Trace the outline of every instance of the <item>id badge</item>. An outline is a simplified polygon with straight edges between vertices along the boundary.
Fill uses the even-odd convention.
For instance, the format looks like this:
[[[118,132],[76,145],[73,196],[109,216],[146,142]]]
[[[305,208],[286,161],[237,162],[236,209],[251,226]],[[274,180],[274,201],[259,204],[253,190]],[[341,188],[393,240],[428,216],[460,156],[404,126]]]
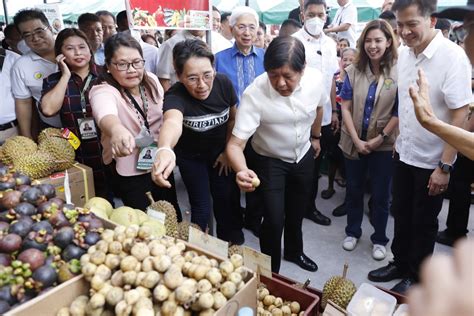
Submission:
[[[80,135],[82,140],[85,140],[97,138],[97,130],[93,118],[79,118],[78,121]]]
[[[140,147],[136,168],[139,170],[151,170],[154,162],[157,151],[158,148],[156,144],[152,144],[152,145],[144,147]]]
[[[135,138],[135,142],[137,147],[139,148],[143,148],[151,145],[154,143],[154,139],[146,128],[142,126],[140,132]]]

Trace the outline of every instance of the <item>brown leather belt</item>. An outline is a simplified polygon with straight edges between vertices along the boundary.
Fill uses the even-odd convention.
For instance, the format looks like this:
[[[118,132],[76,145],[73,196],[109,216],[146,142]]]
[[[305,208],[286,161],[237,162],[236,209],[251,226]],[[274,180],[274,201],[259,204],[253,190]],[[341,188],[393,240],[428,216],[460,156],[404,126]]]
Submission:
[[[0,131],[3,131],[9,129],[18,125],[18,121],[15,119],[16,120],[3,124],[0,125]]]

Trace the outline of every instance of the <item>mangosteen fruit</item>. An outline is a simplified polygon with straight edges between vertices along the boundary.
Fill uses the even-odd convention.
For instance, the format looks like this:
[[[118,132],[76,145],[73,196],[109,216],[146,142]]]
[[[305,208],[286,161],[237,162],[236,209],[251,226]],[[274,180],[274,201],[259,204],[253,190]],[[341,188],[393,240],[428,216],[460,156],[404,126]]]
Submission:
[[[12,222],[9,228],[9,233],[13,233],[18,235],[22,237],[22,238],[26,236],[30,231],[34,223],[32,219],[30,217],[24,216],[19,219],[19,220]]]
[[[83,249],[73,244],[70,244],[65,248],[61,254],[62,259],[68,262],[69,261],[73,259],[80,259],[81,256],[87,252]]]
[[[37,207],[37,213],[39,214],[43,214],[52,210],[53,206],[53,202],[49,201],[47,201],[40,203]],[[57,208],[56,205],[55,207]]]
[[[13,175],[13,177],[15,180],[17,186],[24,185],[30,185],[31,183],[31,178],[28,176],[24,174],[17,172],[16,171]]]
[[[25,191],[21,194],[21,201],[28,202],[35,205],[38,205],[45,200],[45,198],[42,193],[40,189],[36,187],[31,187]]]
[[[22,249],[28,249],[32,248],[37,249],[41,251],[45,251],[46,250],[48,245],[47,234],[42,234],[43,231],[37,232],[31,231],[24,239],[22,245]]]
[[[0,232],[7,232],[9,228],[10,224],[6,222],[2,221],[0,221]]]
[[[0,253],[0,266],[4,266],[6,267],[10,265],[12,260],[11,256],[8,254]]]
[[[85,243],[89,245],[95,245],[101,238],[100,234],[96,232],[87,232],[87,233],[84,238]]]
[[[11,307],[10,306],[5,300],[0,300],[0,315],[2,315],[8,311],[9,311]]]
[[[27,202],[22,202],[18,204],[14,209],[16,213],[25,216],[31,216],[36,214],[36,207],[33,205]]]
[[[57,275],[56,270],[52,267],[43,265],[37,269],[33,272],[32,277],[36,282],[40,283],[40,286],[42,289],[47,288],[53,285],[57,280]]]
[[[53,238],[54,244],[62,249],[66,248],[67,246],[71,244],[75,236],[74,228],[67,226],[59,229],[55,234]]]
[[[8,178],[1,181],[0,182],[0,191],[6,191],[4,190],[14,189],[16,184],[14,179],[12,178]]]
[[[54,198],[49,199],[49,203],[50,202],[53,204],[57,205],[58,209],[62,209],[65,203],[62,199],[57,197],[52,197]]]
[[[77,275],[81,272],[81,268],[80,261],[76,259],[74,259],[69,262],[62,264],[58,270],[58,277],[59,283],[62,283],[69,280]]]
[[[23,262],[23,263],[27,263],[30,264],[30,270],[33,271],[44,265],[46,257],[44,253],[37,249],[32,248],[24,250],[18,255],[17,259]]]
[[[3,164],[1,164],[0,167],[0,177],[3,177],[9,174],[9,170],[8,166],[6,166]]]
[[[51,214],[48,220],[55,228],[58,228],[70,225],[70,224],[64,213],[60,210],[54,210]]]
[[[36,186],[41,192],[43,196],[44,196],[48,199],[50,199],[56,196],[55,188],[53,185],[45,183],[46,184],[40,184]]]
[[[5,253],[11,253],[17,251],[21,246],[22,240],[21,236],[20,236],[16,234],[6,234],[0,241],[0,252]]]
[[[20,198],[22,194],[20,191],[13,190],[4,192],[2,197],[0,201],[0,206],[4,209],[10,209],[16,207],[20,202]]]
[[[46,220],[45,220],[38,222],[33,224],[33,225],[31,228],[31,230],[37,232],[41,230],[45,230],[48,234],[53,234],[53,228],[51,224]]]
[[[2,300],[8,303],[10,306],[15,304],[17,301],[16,297],[12,294],[12,290],[10,285],[5,285],[7,286],[0,287],[0,300]]]
[[[28,185],[20,185],[16,187],[17,190],[23,193],[24,192],[30,188],[32,186]]]

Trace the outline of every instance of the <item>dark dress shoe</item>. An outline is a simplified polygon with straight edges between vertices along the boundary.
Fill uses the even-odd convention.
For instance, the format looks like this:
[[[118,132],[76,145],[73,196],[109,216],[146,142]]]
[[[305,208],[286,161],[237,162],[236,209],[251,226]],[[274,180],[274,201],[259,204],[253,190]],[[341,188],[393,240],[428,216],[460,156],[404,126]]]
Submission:
[[[392,262],[391,261],[388,265],[375,270],[370,271],[368,275],[368,279],[373,282],[388,282],[395,279],[403,278],[405,275],[404,271],[403,271]]]
[[[444,245],[452,247],[457,240],[465,236],[466,235],[457,237],[450,234],[449,233],[446,228],[446,230],[438,232],[436,239],[436,243],[437,242]]]
[[[414,279],[410,278],[405,278],[403,279],[393,287],[392,286],[391,291],[395,292],[402,295],[406,295],[407,292],[410,287],[416,283]]]
[[[345,206],[345,201],[344,203],[338,206],[333,210],[332,215],[336,217],[341,217],[347,215],[346,207]]]
[[[318,268],[317,264],[303,253],[302,254],[296,257],[284,256],[284,259],[288,261],[292,262],[296,264],[303,269],[306,270],[313,272],[318,270]]]
[[[329,226],[331,223],[331,219],[324,215],[316,209],[312,211],[307,213],[305,216],[307,218],[320,225],[327,226]]]
[[[328,190],[323,190],[321,193],[321,197],[324,199],[329,199],[335,194],[335,190],[333,189],[326,189]]]

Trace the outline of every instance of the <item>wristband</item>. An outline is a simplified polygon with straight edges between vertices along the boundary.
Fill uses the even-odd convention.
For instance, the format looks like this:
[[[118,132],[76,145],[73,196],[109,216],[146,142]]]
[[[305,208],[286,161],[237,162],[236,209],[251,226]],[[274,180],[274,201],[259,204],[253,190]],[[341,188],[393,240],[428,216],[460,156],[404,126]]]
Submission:
[[[170,152],[175,160],[176,160],[176,156],[174,152],[171,148],[167,147],[161,147],[157,149],[156,154],[157,154],[161,151],[166,151]]]
[[[321,139],[321,134],[318,135],[320,136],[316,136],[312,135],[309,137],[312,139],[316,139],[317,140]]]

